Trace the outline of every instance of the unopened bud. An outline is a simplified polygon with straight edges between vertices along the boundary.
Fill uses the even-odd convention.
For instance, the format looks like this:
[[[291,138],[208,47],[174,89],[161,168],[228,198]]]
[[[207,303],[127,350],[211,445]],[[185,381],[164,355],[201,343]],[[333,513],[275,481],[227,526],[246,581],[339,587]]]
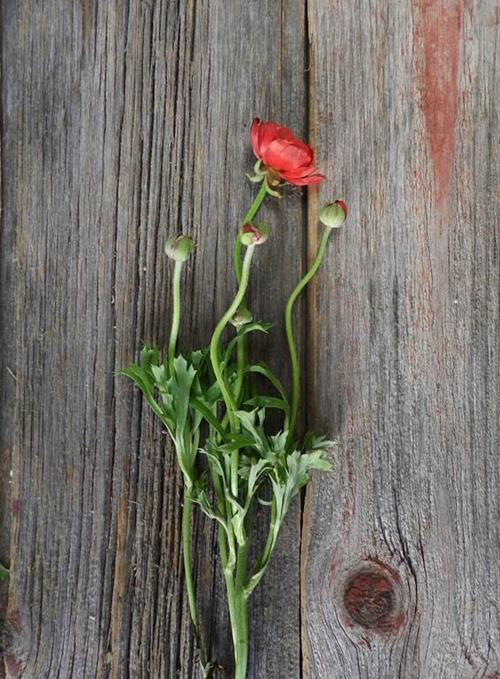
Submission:
[[[347,216],[347,205],[341,200],[337,200],[323,206],[320,211],[319,216],[320,221],[326,226],[330,228],[338,228],[343,224]]]
[[[165,254],[170,258],[176,261],[185,262],[189,257],[195,247],[193,239],[189,236],[179,234],[169,238],[166,243],[165,248]]]
[[[247,246],[254,245],[258,245],[263,243],[267,240],[269,232],[267,224],[257,223],[255,224],[244,224],[240,237],[242,244]]]
[[[249,323],[253,320],[253,316],[251,312],[248,308],[242,306],[238,308],[238,309],[233,316],[231,320],[232,325],[238,328]]]

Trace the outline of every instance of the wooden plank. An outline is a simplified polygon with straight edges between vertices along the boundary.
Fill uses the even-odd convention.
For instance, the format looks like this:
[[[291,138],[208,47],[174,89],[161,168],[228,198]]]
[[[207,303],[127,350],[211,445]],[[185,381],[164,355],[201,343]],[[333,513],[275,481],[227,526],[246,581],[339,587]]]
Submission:
[[[14,297],[14,229],[5,227],[0,217],[0,346],[2,350],[0,354],[0,563],[3,568],[8,568],[10,560],[11,499],[10,495],[11,477],[11,455],[13,431],[13,418],[15,395],[15,359],[13,338],[15,334]],[[8,592],[8,580],[4,577],[0,577],[0,629],[4,629]],[[6,211],[4,195],[9,189],[2,180],[4,174],[0,172],[0,216]],[[2,165],[4,147],[16,142],[4,134],[0,148],[0,170]],[[0,679],[4,679],[5,671],[2,663],[0,663]],[[1,573],[6,576],[4,569]]]
[[[331,244],[329,257],[316,287],[310,291],[309,352],[314,361],[309,384],[311,424],[338,437],[341,445],[332,455],[336,467],[329,477],[317,477],[307,495],[303,538],[303,593],[304,677],[331,679],[390,678],[468,679],[500,677],[500,515],[498,315],[498,158],[498,113],[495,108],[498,25],[495,3],[448,0],[383,3],[310,1],[309,6],[310,38],[314,55],[311,123],[322,165],[328,164],[329,183],[321,198],[342,196],[351,208],[348,222]],[[317,205],[310,203],[311,250],[317,242]]]
[[[2,126],[4,149],[3,234],[15,233],[17,259],[15,293],[17,366],[16,425],[13,447],[13,501],[17,509],[13,524],[8,622],[3,660],[8,677],[197,677],[183,589],[179,543],[181,485],[164,434],[129,383],[112,375],[135,356],[141,340],[164,344],[167,331],[166,289],[171,271],[162,252],[165,237],[182,229],[193,233],[199,247],[185,277],[185,298],[191,305],[181,328],[185,347],[207,341],[210,327],[231,299],[228,281],[233,233],[255,190],[243,177],[253,164],[247,137],[252,116],[275,117],[302,133],[306,125],[303,0],[218,3],[197,0],[145,2],[48,0],[40,4],[22,0],[2,4],[3,49]],[[249,677],[300,677],[299,590],[299,507],[292,510],[275,561],[253,601],[251,617],[252,650]],[[301,268],[305,224],[302,193],[296,189],[290,198],[262,212],[278,225],[260,255],[251,295],[260,316],[273,319]],[[211,651],[228,666],[230,645],[220,572],[214,572],[214,527],[198,516],[196,526],[196,576]],[[264,348],[286,377],[285,343],[278,329]]]

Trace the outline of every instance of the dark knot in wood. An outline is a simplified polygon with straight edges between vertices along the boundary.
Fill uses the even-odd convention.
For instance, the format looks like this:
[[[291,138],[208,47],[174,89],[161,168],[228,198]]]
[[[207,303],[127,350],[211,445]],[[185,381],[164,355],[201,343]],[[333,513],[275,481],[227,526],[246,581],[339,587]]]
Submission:
[[[394,632],[400,628],[404,622],[405,616],[402,604],[399,577],[389,567],[377,562],[372,562],[361,567],[346,580],[343,592],[344,611],[350,621],[368,630],[380,633],[387,633]]]

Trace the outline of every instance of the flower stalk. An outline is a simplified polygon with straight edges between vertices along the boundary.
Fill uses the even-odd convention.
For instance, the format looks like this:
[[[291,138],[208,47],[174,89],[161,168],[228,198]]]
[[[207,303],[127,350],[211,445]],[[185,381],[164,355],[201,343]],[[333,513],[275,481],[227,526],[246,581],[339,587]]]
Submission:
[[[247,212],[243,220],[242,227],[247,224],[252,222],[255,217],[267,194],[267,186],[265,181],[262,181],[259,191]],[[242,269],[241,257],[242,247],[242,242],[239,233],[235,239],[234,245],[233,262],[236,279],[238,284],[241,282]]]
[[[173,363],[175,356],[177,342],[180,323],[181,304],[180,293],[181,276],[183,265],[183,261],[175,261],[174,267],[172,287],[172,316],[170,333],[167,352],[170,371],[173,371]]]
[[[220,339],[225,328],[230,323],[231,319],[244,299],[248,285],[251,261],[254,253],[255,245],[250,245],[246,251],[243,261],[240,280],[237,293],[233,301],[218,323],[214,331],[210,344],[210,357],[214,373],[222,393],[230,423],[232,430],[235,426],[234,413],[237,406],[234,398],[228,385],[222,369],[219,348]]]
[[[323,232],[318,250],[312,265],[293,290],[286,304],[285,317],[285,328],[290,357],[292,373],[292,385],[291,408],[289,429],[287,443],[289,447],[293,443],[297,421],[297,416],[300,397],[300,369],[297,349],[293,329],[293,311],[294,305],[301,293],[314,276],[319,268],[324,257],[327,243],[331,232],[331,228],[326,227]]]

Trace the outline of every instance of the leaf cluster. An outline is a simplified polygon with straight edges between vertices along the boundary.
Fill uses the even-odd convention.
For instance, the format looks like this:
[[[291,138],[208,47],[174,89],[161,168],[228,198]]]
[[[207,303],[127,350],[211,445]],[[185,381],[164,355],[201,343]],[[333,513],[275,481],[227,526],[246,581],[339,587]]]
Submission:
[[[170,364],[166,357],[162,358],[158,349],[143,347],[139,361],[118,373],[128,377],[140,388],[148,405],[166,427],[174,446],[188,496],[197,503],[204,513],[218,523],[225,537],[228,554],[224,567],[227,574],[234,574],[239,550],[247,550],[250,538],[252,513],[257,504],[269,506],[268,537],[264,548],[249,574],[245,573],[241,585],[247,597],[252,592],[262,577],[275,547],[280,530],[292,500],[307,483],[313,470],[329,470],[327,454],[333,443],[322,437],[307,435],[301,443],[290,443],[289,430],[290,405],[285,388],[279,379],[266,364],[245,362],[240,386],[236,355],[238,340],[254,332],[268,333],[271,325],[253,322],[240,327],[233,338],[222,347],[222,363],[228,386],[236,396],[237,409],[234,413],[238,424],[237,431],[230,426],[220,388],[211,366],[208,348],[177,356]],[[266,419],[270,411],[278,411],[283,425],[277,434],[266,431]],[[206,461],[204,465],[197,462],[200,453]]]

